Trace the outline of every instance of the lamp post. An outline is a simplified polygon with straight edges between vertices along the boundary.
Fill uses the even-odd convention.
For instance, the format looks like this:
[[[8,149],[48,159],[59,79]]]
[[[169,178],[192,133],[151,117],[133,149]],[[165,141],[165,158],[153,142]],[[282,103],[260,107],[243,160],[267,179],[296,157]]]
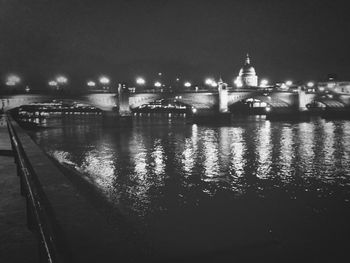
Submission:
[[[217,82],[212,78],[208,78],[205,80],[205,84],[209,86],[214,88],[218,86]]]
[[[12,74],[8,76],[6,80],[6,86],[11,87],[15,89],[15,88],[21,81],[20,77],[14,74]]]
[[[139,78],[136,78],[136,84],[141,85],[145,85],[146,83],[145,79],[141,77],[137,77]]]
[[[307,87],[309,88],[313,88],[315,84],[313,84],[315,83],[311,81],[307,83]]]
[[[162,85],[162,83],[158,81],[157,80],[154,84],[155,87],[160,88]]]
[[[189,88],[193,85],[191,83],[187,81],[187,82],[184,83],[184,87],[187,88]]]
[[[88,81],[87,84],[88,87],[95,87],[96,85],[97,84],[93,81]]]
[[[110,79],[109,78],[105,76],[101,76],[99,79],[99,81],[102,85],[103,90],[104,89],[105,89],[109,88],[105,85],[108,85],[110,83]]]
[[[56,77],[55,82],[56,82],[57,90],[60,90],[60,87],[62,92],[63,90],[63,86],[67,84],[68,82],[68,81],[67,77],[63,76],[64,75],[60,75]]]
[[[48,82],[48,85],[51,87],[55,88],[57,91],[59,89],[57,81],[53,80],[52,80]]]

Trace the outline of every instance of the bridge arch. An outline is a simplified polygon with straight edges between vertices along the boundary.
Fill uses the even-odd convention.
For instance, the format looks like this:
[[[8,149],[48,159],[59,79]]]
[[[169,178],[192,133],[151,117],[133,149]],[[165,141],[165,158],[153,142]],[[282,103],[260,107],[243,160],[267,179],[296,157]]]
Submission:
[[[6,96],[0,99],[0,107],[3,111],[7,111],[21,106],[26,105],[33,103],[42,103],[56,100],[61,101],[81,103],[93,106],[104,111],[115,111],[118,106],[116,95],[111,93],[102,93],[100,94],[94,94],[66,96],[59,96],[52,94],[26,94],[18,95]]]

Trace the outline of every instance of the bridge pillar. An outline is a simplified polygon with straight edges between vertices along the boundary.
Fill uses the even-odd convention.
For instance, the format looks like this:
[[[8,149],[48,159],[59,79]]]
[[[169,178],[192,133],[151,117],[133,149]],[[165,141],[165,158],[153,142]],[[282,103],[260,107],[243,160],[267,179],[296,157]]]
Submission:
[[[306,111],[307,109],[306,105],[310,103],[315,98],[315,94],[306,94],[306,92],[300,88],[298,90],[298,110],[301,111]]]
[[[123,117],[131,117],[131,112],[129,102],[129,92],[127,87],[125,86],[119,86],[118,89],[118,101],[119,111],[119,115]]]
[[[222,113],[227,113],[228,111],[228,95],[227,84],[225,83],[220,79],[219,83],[218,84],[219,102],[219,112]]]

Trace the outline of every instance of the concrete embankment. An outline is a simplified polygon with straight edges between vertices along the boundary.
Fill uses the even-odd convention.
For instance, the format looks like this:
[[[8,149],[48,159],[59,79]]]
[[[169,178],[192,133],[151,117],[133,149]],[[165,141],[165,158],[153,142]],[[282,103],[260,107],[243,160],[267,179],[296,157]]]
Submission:
[[[30,169],[34,175],[40,192],[42,197],[55,233],[57,237],[57,245],[67,262],[139,262],[148,253],[140,243],[135,232],[133,232],[132,227],[128,227],[122,218],[108,217],[93,205],[79,190],[60,170],[32,140],[25,131],[14,122],[12,122],[15,131],[26,155],[31,165]]]
[[[8,133],[4,116],[0,116],[0,262],[9,263],[17,263],[21,262],[26,263],[37,262],[37,245],[35,237],[27,228],[26,223],[26,205],[25,200],[20,193],[20,181],[17,173]]]

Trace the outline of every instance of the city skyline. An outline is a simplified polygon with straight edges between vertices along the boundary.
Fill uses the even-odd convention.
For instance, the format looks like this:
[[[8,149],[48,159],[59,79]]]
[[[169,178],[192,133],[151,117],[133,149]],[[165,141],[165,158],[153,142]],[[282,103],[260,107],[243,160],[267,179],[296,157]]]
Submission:
[[[78,83],[105,74],[115,80],[133,81],[138,75],[151,76],[163,71],[163,78],[174,79],[178,77],[195,82],[203,81],[206,77],[221,77],[231,83],[240,68],[247,52],[251,55],[258,75],[276,81],[281,81],[291,78],[296,81],[323,80],[330,73],[336,73],[341,81],[350,79],[350,62],[346,61],[349,41],[346,36],[350,25],[346,22],[345,1],[307,1],[302,4],[289,1],[236,1],[232,3],[228,1],[221,1],[219,5],[213,1],[175,1],[94,1],[38,1],[34,4],[18,1],[1,1],[1,19],[0,32],[6,36],[0,43],[0,73],[3,79],[8,73],[17,73],[33,85],[45,85],[50,77],[56,74],[64,74]]]

